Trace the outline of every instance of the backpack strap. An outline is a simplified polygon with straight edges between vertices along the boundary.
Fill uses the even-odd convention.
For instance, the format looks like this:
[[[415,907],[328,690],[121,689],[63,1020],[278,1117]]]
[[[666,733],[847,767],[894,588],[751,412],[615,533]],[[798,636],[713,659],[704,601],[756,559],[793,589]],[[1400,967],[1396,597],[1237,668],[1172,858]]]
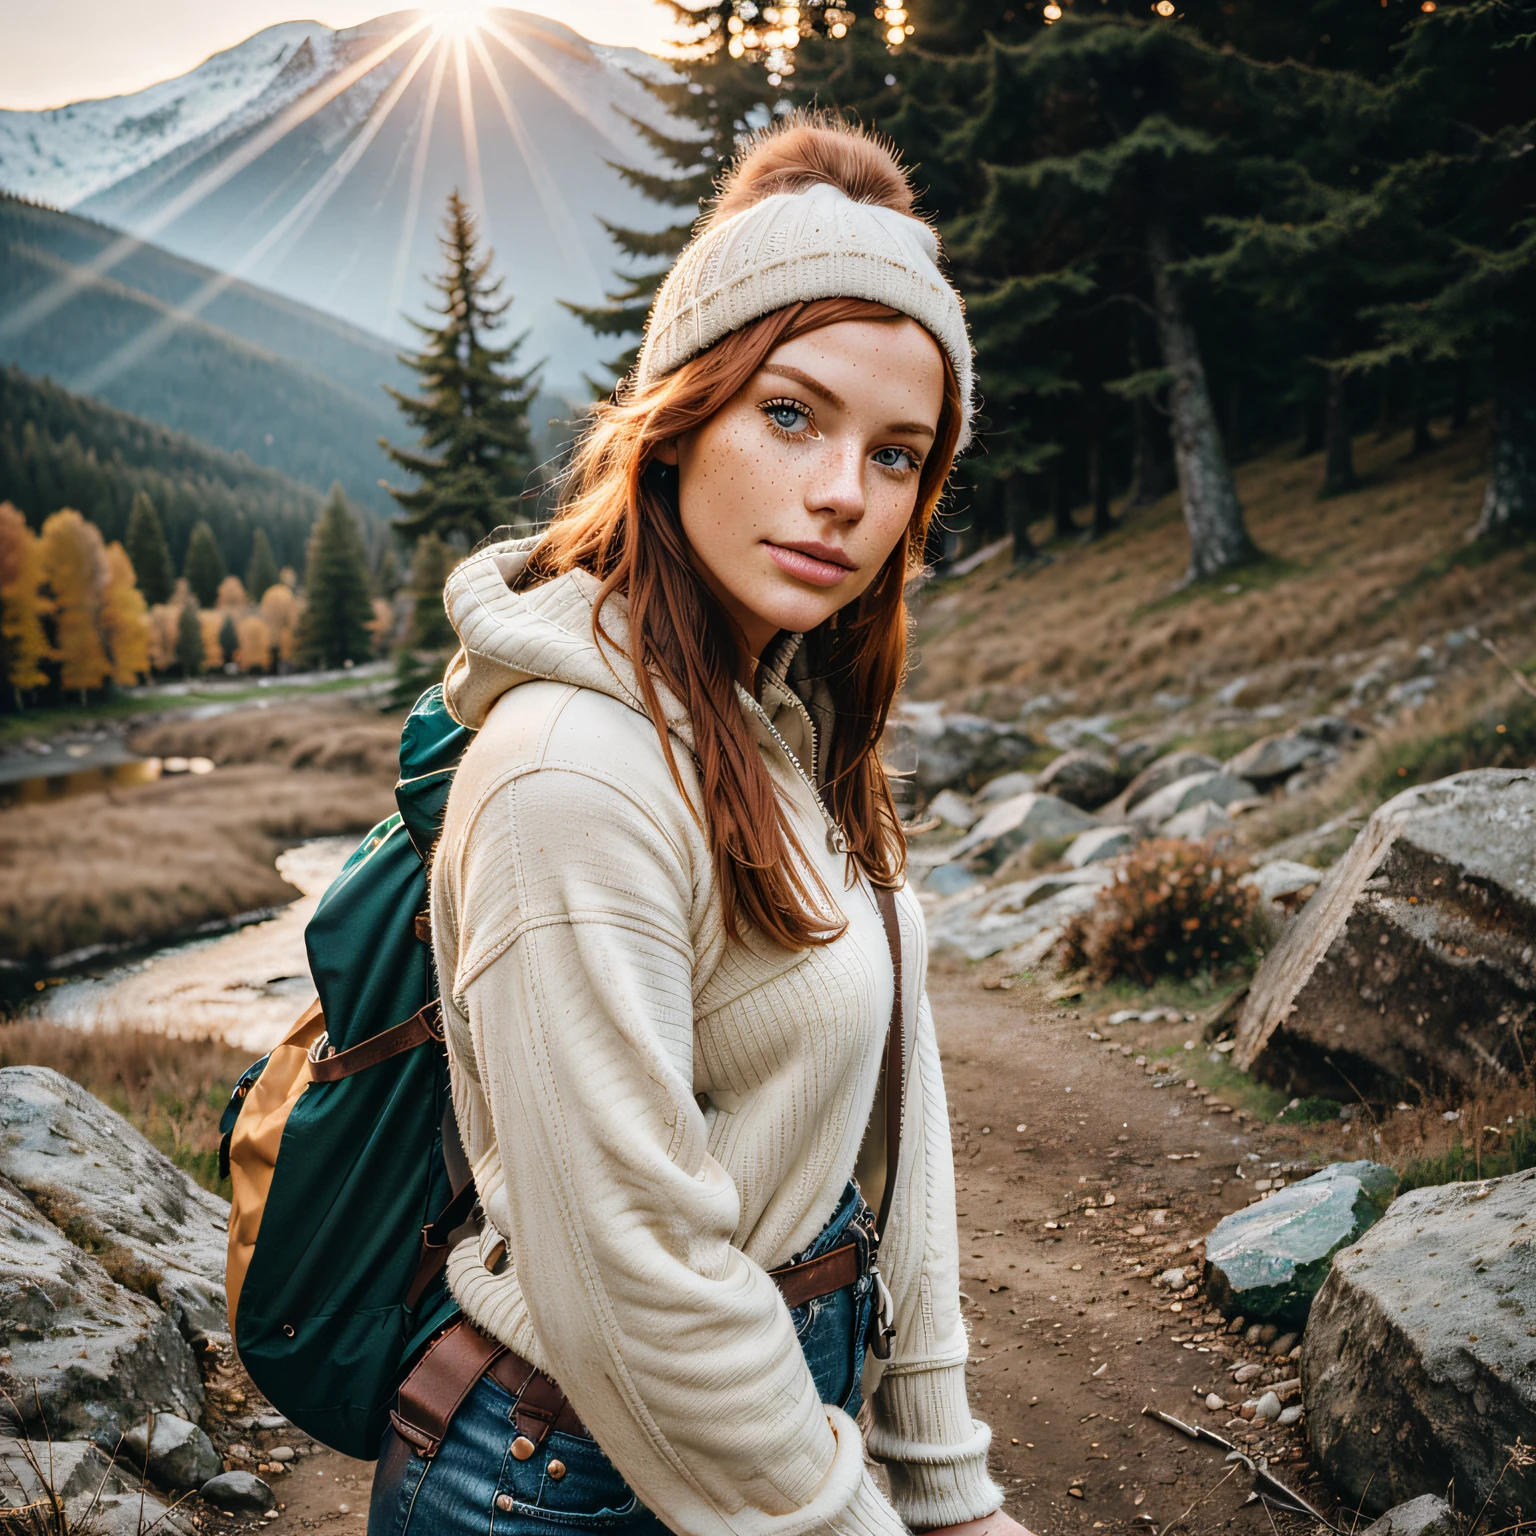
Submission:
[[[883,1238],[891,1208],[898,1170],[904,1097],[904,1070],[905,1066],[903,973],[901,937],[894,892],[882,888],[877,895],[892,963],[894,983],[892,1012],[888,1027],[884,1073],[885,1087],[885,1179],[876,1226],[877,1235]]]
[[[405,1022],[383,1031],[344,1051],[336,1052],[325,1033],[319,1037],[309,1051],[310,1078],[318,1082],[333,1082],[367,1069],[406,1051],[430,1042],[443,1043],[445,1038],[440,999],[432,999]]]

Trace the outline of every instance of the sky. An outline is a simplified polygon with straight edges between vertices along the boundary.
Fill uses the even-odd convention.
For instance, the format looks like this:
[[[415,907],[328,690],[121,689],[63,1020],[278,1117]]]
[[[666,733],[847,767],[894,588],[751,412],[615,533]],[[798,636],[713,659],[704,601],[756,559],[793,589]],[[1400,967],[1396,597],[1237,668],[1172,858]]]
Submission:
[[[39,110],[77,100],[128,93],[182,73],[267,26],[289,20],[315,20],[334,27],[346,27],[392,11],[410,8],[410,0],[0,0],[0,108]],[[557,18],[591,40],[657,50],[668,39],[668,12],[653,0],[515,0],[515,8]],[[440,0],[441,8],[465,8],[462,0]]]

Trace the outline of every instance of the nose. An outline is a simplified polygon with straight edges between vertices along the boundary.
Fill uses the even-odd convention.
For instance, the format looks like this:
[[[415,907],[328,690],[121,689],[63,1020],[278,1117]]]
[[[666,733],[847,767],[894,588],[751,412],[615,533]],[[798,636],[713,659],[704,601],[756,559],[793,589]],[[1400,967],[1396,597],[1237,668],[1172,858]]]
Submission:
[[[824,450],[818,456],[805,490],[805,507],[814,514],[830,515],[843,522],[857,521],[865,513],[864,458],[862,445],[855,440],[829,435],[824,441]]]

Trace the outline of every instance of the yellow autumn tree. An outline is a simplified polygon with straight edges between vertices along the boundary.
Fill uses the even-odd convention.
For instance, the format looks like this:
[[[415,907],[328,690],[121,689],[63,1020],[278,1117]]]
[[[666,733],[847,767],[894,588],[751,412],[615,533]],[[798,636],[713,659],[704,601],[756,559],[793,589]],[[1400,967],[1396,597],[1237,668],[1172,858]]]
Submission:
[[[287,582],[280,582],[271,586],[263,593],[260,604],[260,615],[268,630],[278,661],[286,662],[292,660],[300,608],[293,589]]]
[[[224,664],[224,656],[220,637],[226,614],[218,609],[200,609],[198,615],[201,631],[203,651],[203,671],[221,671]]]
[[[137,584],[134,569],[123,545],[115,541],[106,548],[107,573],[100,612],[100,630],[111,664],[113,681],[122,687],[138,682],[150,669],[150,628],[146,604]]]
[[[11,686],[19,708],[22,692],[41,686],[48,680],[40,664],[51,655],[43,620],[50,606],[43,590],[44,577],[40,541],[28,526],[23,515],[8,501],[0,504],[0,680]]]
[[[396,615],[393,605],[381,597],[373,597],[372,602],[372,615],[368,628],[371,635],[375,652],[382,655],[388,651],[390,642],[396,627]]]
[[[250,605],[244,584],[238,576],[232,574],[225,577],[218,586],[215,607],[221,611],[233,613],[237,617],[245,612]]]
[[[237,620],[238,647],[234,660],[243,672],[260,672],[268,670],[272,663],[273,646],[271,634],[264,620],[258,614],[250,613]]]
[[[154,672],[169,672],[176,664],[176,652],[180,615],[180,604],[174,601],[152,605],[148,613],[150,662]]]
[[[106,551],[99,530],[78,512],[67,508],[51,515],[43,524],[40,542],[44,578],[53,606],[54,653],[61,666],[60,683],[65,690],[84,692],[101,687],[112,676],[112,668],[100,635],[100,614],[107,581]]]

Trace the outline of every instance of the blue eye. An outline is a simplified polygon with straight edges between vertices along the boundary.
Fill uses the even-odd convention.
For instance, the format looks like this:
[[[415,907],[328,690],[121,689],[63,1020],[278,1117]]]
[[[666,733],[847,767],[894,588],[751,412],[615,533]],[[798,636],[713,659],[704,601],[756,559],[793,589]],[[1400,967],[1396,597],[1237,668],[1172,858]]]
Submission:
[[[877,450],[873,456],[875,462],[882,467],[900,471],[915,469],[918,464],[913,454],[907,449],[896,447],[888,447]]]
[[[787,400],[777,400],[765,403],[761,408],[771,425],[782,433],[794,435],[801,435],[811,428],[811,417],[809,411],[797,403]]]

